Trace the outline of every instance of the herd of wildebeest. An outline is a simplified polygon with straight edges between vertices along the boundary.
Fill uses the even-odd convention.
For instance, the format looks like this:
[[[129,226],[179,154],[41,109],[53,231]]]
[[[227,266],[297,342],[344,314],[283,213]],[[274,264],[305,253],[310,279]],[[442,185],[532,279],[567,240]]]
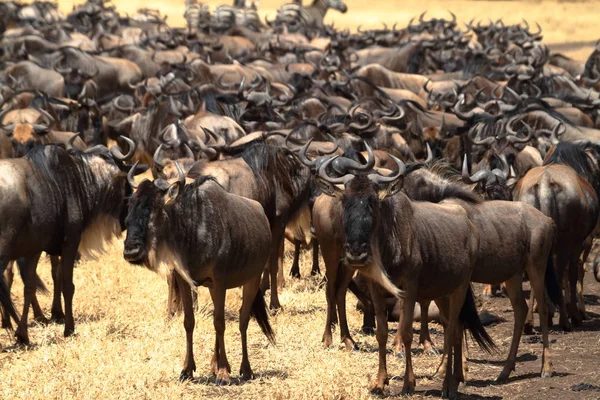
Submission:
[[[97,256],[126,229],[123,258],[167,276],[170,315],[183,311],[187,348],[181,379],[191,379],[196,368],[193,354],[194,304],[198,286],[208,287],[214,305],[215,349],[211,364],[218,384],[228,384],[230,371],[224,345],[226,289],[244,287],[239,325],[242,345],[241,379],[252,379],[246,333],[251,315],[271,342],[274,338],[263,293],[270,290],[270,309],[280,309],[278,281],[285,238],[296,246],[291,275],[299,277],[298,254],[309,245],[313,252],[312,274],[320,274],[319,249],[324,261],[327,307],[323,345],[331,346],[333,325],[338,323],[342,341],[349,350],[356,346],[348,328],[345,299],[348,288],[359,298],[365,316],[363,330],[376,330],[380,366],[370,390],[381,394],[388,381],[386,350],[390,309],[401,308],[395,351],[405,355],[404,392],[415,390],[411,353],[415,304],[422,306],[420,344],[433,352],[426,316],[431,300],[436,303],[444,329],[442,396],[455,396],[466,372],[463,329],[487,352],[496,348],[480,320],[470,282],[503,286],[514,311],[514,330],[508,357],[498,380],[504,383],[514,369],[521,333],[533,333],[534,308],[539,314],[543,347],[541,377],[553,374],[548,335],[555,309],[566,332],[586,318],[581,286],[599,215],[600,165],[600,45],[584,64],[548,50],[539,25],[505,24],[502,20],[458,25],[455,19],[415,17],[408,26],[351,31],[322,23],[328,9],[347,12],[343,0],[316,0],[308,7],[298,2],[282,5],[273,20],[261,21],[253,4],[241,2],[213,9],[192,0],[186,6],[186,28],[171,28],[158,11],[145,9],[129,17],[101,0],[91,0],[64,16],[53,2],[0,2],[0,221],[0,294],[3,328],[13,328],[18,344],[28,344],[28,312],[31,305],[36,321],[63,323],[65,336],[73,334],[73,270],[78,257]],[[50,256],[54,286],[50,322],[44,316],[35,293],[46,288],[35,271],[42,252]],[[17,266],[25,285],[22,315],[17,314],[9,289]],[[527,278],[532,288],[528,305],[522,287]],[[150,168],[152,179],[134,179]],[[600,281],[598,262],[593,262],[595,278]]]

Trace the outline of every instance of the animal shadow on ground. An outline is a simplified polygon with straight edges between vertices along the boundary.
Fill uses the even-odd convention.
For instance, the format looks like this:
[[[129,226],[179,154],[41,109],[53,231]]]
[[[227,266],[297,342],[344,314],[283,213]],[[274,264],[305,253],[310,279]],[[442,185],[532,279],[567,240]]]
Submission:
[[[497,386],[520,381],[532,379],[536,379],[540,378],[540,372],[531,372],[526,374],[516,375],[509,377],[508,381],[504,383],[500,383],[495,380],[495,378],[487,379],[483,379],[471,380],[467,381],[466,386],[479,387]],[[552,377],[563,377],[572,375],[571,373],[565,372],[554,372]]]
[[[469,363],[478,364],[501,365],[505,364],[506,360],[505,359],[499,360],[484,360],[467,358]],[[527,353],[517,356],[516,360],[517,362],[521,362],[534,361],[538,359],[538,358],[539,357],[534,354],[530,353]]]
[[[474,394],[467,394],[459,392],[457,398],[463,400],[501,400],[504,398],[500,396],[489,396]],[[441,398],[441,390],[433,389],[430,389],[422,391],[417,391],[414,393],[425,397],[436,397]]]
[[[584,301],[586,305],[600,305],[600,296],[598,296],[594,294],[584,294],[583,297],[584,297]],[[588,312],[588,314],[592,314],[590,313]]]
[[[230,382],[228,386],[239,386],[250,383],[262,379],[268,379],[272,378],[287,379],[288,377],[288,373],[281,370],[272,370],[259,371],[254,373],[254,378],[250,380],[246,381],[242,380],[239,375],[233,376],[230,377]],[[216,376],[212,374],[208,374],[196,377],[189,381],[194,384],[201,385],[215,385]]]

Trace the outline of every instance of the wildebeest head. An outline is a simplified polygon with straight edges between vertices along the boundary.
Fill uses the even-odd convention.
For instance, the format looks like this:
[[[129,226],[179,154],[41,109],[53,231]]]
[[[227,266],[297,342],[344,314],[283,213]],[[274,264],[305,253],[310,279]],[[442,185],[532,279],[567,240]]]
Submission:
[[[371,148],[366,144],[368,155],[367,163],[363,165],[351,159],[334,157],[323,163],[319,169],[317,181],[324,194],[340,198],[343,205],[343,224],[345,236],[343,263],[358,269],[368,267],[372,262],[373,253],[372,246],[374,235],[381,218],[380,214],[382,201],[395,194],[402,188],[404,172],[406,168],[403,162],[395,157],[391,156],[398,166],[398,171],[388,176],[384,176],[372,170],[375,160]],[[344,175],[334,178],[327,175],[326,171],[331,163],[333,170]],[[351,170],[355,173],[345,173]]]
[[[179,176],[177,182],[171,183],[162,179],[158,179],[154,181],[144,180],[138,185],[135,184],[132,172],[138,164],[136,163],[128,175],[130,186],[137,189],[130,199],[129,206],[129,211],[126,220],[127,234],[124,246],[124,258],[129,262],[135,264],[143,264],[148,261],[148,256],[154,245],[155,232],[157,228],[154,223],[155,217],[160,210],[174,202],[185,185],[185,177],[183,172],[176,162],[176,166]]]

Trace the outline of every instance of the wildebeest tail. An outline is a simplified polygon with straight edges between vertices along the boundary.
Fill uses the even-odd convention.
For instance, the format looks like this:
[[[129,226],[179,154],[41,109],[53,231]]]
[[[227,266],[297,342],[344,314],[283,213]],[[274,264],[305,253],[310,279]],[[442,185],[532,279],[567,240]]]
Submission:
[[[9,316],[18,324],[20,320],[20,318],[12,301],[10,294],[10,290],[4,279],[3,272],[0,276],[0,304],[4,311],[8,312]]]
[[[558,306],[562,299],[562,290],[557,278],[556,273],[554,266],[554,262],[553,251],[551,251],[548,257],[547,264],[545,274],[545,284],[548,295],[553,303]]]
[[[459,317],[464,329],[469,330],[472,337],[477,343],[481,349],[490,354],[498,349],[480,321],[476,306],[472,288],[469,286],[463,305],[460,311]]]
[[[35,281],[36,291],[37,291],[43,294],[49,294],[49,290],[48,289],[36,271],[35,277]],[[17,262],[18,267],[21,278],[23,279],[26,274],[26,271],[24,271],[24,263],[22,259],[18,259]]]
[[[275,335],[270,324],[268,315],[267,308],[262,290],[259,289],[254,300],[252,304],[251,312],[251,316],[255,318],[262,331],[268,339],[270,343],[275,344]]]

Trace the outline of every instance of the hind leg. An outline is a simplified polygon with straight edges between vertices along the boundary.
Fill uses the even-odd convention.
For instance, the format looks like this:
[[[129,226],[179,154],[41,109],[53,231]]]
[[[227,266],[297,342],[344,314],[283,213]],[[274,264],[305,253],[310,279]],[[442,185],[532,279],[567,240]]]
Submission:
[[[247,330],[250,318],[253,303],[259,290],[260,282],[260,277],[255,278],[243,286],[243,299],[240,311],[239,330],[240,328],[242,351],[242,360],[240,369],[241,380],[248,380],[253,379],[254,375],[249,362],[247,344]]]
[[[301,278],[299,266],[300,246],[300,241],[296,240],[294,242],[294,256],[292,266],[290,270],[290,275],[295,278]]]
[[[51,266],[51,271],[53,283],[53,299],[51,309],[51,321],[60,324],[64,324],[65,320],[65,317],[62,306],[62,283],[59,278],[60,268],[61,262],[58,256],[50,256]]]
[[[323,247],[322,252],[325,263],[326,288],[325,289],[327,304],[326,322],[322,340],[324,348],[330,347],[332,344],[332,332],[333,326],[337,321],[336,290],[335,291],[339,266],[340,252],[340,247],[335,245]]]
[[[14,278],[14,261],[7,262],[2,262],[2,265],[0,265],[0,270],[4,270],[4,277],[6,285],[10,293],[10,291]],[[10,317],[8,310],[3,307],[2,312],[2,328],[8,329],[12,329],[12,325]]]
[[[35,280],[37,263],[37,257],[32,257],[23,258],[18,262],[22,265],[19,266],[24,286],[24,298],[23,311],[19,325],[15,333],[16,338],[18,343],[27,345],[30,343],[28,335],[28,314],[30,305],[35,294],[36,286]]]
[[[578,277],[577,288],[577,307],[582,320],[588,320],[589,318],[585,309],[585,303],[583,295],[583,283],[585,275],[586,269],[586,264],[583,262],[579,262],[577,268]],[[587,260],[587,255],[586,258]]]
[[[579,309],[578,304],[578,289],[577,289],[579,277],[579,254],[576,253],[571,259],[568,268],[568,287],[570,300],[569,303],[569,315],[571,319],[572,324],[577,327],[582,325],[582,316]]]
[[[431,301],[427,301],[423,302],[420,302],[421,315],[419,343],[423,346],[425,352],[429,354],[439,355],[439,351],[435,347],[431,339],[428,325],[429,319],[429,308],[431,304]]]
[[[553,368],[550,355],[548,332],[548,306],[546,301],[540,301],[538,304],[538,310],[542,334],[543,349],[542,362],[541,377],[546,378],[552,375]],[[543,299],[545,292],[545,271],[540,271],[533,269],[529,271],[532,291],[534,293],[536,298]]]
[[[311,275],[313,276],[320,275],[321,273],[319,266],[319,244],[317,239],[313,237],[312,246],[313,246],[312,251],[312,264]]]
[[[519,273],[514,276],[506,282],[506,288],[514,313],[514,327],[511,345],[506,363],[497,381],[503,383],[507,381],[511,373],[515,368],[517,354],[521,336],[527,315],[528,309],[524,296],[522,288],[522,275]]]

